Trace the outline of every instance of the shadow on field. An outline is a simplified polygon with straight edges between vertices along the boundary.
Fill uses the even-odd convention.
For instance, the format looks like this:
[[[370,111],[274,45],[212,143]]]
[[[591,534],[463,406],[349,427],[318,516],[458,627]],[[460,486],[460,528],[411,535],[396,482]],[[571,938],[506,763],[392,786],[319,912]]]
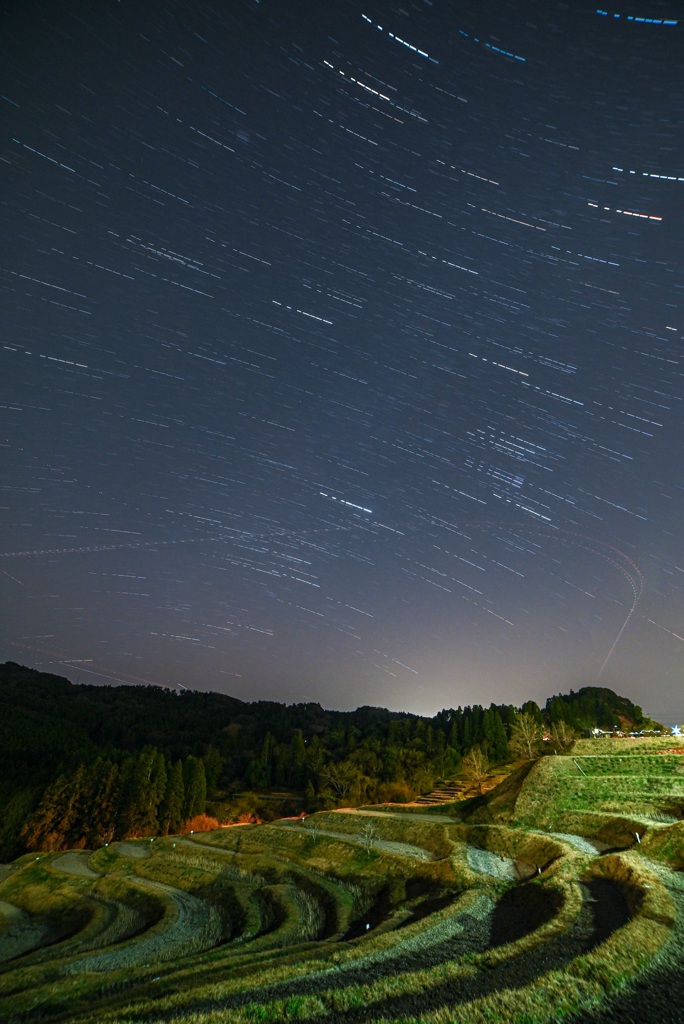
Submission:
[[[405,909],[409,912],[406,917],[395,925],[396,931],[425,918],[450,905],[458,894],[452,891],[435,893],[433,886],[421,879],[407,879],[405,891],[407,901],[416,901],[413,906],[392,903],[390,886],[384,886],[375,894],[371,906],[353,922],[343,937],[346,942],[356,939],[375,929],[390,917],[393,911]]]
[[[647,969],[629,982],[624,992],[612,996],[609,1005],[592,1011],[583,1011],[569,1018],[566,1024],[667,1024],[681,1024],[684,1019],[684,975],[677,957],[684,940],[684,930],[678,909],[678,921],[669,952],[665,951],[663,962]],[[681,905],[682,899],[682,888],[676,883],[667,885],[675,901]]]
[[[444,909],[452,903],[455,897],[453,893],[444,894],[431,896],[424,899],[412,908],[410,914],[397,928],[403,928],[420,920],[422,920]]]
[[[629,920],[627,906],[617,886],[606,880],[598,879],[582,886],[584,901],[578,917],[568,930],[532,948],[497,963],[484,959],[471,965],[464,975],[413,994],[406,993],[354,1010],[324,1015],[325,1024],[363,1024],[377,1016],[387,1018],[417,1016],[442,1007],[466,1003],[503,989],[517,989],[589,952]],[[468,954],[481,954],[528,935],[554,916],[558,908],[539,886],[523,884],[506,893],[490,917],[476,917],[466,914],[458,915],[459,928],[441,939],[438,926],[432,943],[428,929],[422,941],[410,941],[384,953],[372,953],[353,963],[261,990],[257,998],[260,1004],[301,994],[312,995],[359,985],[371,985],[384,977],[395,978],[400,974],[424,971],[443,963],[454,963]],[[254,990],[221,1002],[222,1012],[254,1001]]]
[[[393,909],[390,897],[390,891],[388,886],[384,886],[375,896],[371,905],[349,928],[343,937],[346,942],[358,938],[376,928],[385,920]]]
[[[611,1004],[602,1010],[584,1012],[567,1019],[567,1024],[681,1024],[684,1017],[684,976],[680,968],[674,967],[656,972],[649,972],[642,978],[638,978],[630,984],[625,994],[611,997]]]
[[[481,962],[476,974],[470,974],[424,990],[416,995],[405,994],[373,1006],[373,1013],[389,1018],[423,1014],[441,1007],[465,1003],[504,989],[515,989],[529,984],[542,975],[566,965],[577,957],[587,953],[628,921],[627,906],[617,886],[605,880],[596,880],[583,887],[585,897],[581,911],[573,926],[560,935],[498,963]],[[551,918],[556,910],[542,903],[545,893],[529,884],[508,892],[495,911],[491,923],[491,932],[483,937],[479,922],[472,922],[469,950],[492,948],[530,933]],[[409,956],[403,964],[392,959],[388,971],[381,970],[384,965],[368,964],[365,969],[335,977],[334,987],[344,987],[348,984],[369,983],[386,973],[421,970],[464,953],[438,945],[426,950],[429,962],[423,964],[420,957]],[[362,1010],[345,1012],[344,1017],[326,1016],[326,1024],[362,1024],[369,1019],[369,1007]]]
[[[497,903],[492,918],[490,947],[494,948],[516,941],[540,927],[555,916],[563,903],[559,892],[547,889],[534,884],[523,884],[507,891]]]

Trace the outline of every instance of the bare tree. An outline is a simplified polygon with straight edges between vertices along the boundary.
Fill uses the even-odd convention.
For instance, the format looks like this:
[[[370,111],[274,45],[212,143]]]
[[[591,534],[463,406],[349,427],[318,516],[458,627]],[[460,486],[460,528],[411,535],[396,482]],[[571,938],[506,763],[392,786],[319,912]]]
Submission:
[[[322,777],[329,783],[340,799],[344,799],[354,783],[358,781],[360,773],[356,766],[348,761],[340,761],[342,762],[329,764],[321,773]]]
[[[469,781],[478,788],[478,793],[482,793],[483,784],[489,774],[489,761],[485,752],[481,746],[475,746],[465,755],[462,761],[461,768],[462,772]]]
[[[516,716],[511,732],[509,745],[514,752],[531,760],[538,755],[543,739],[543,732],[541,724],[531,715],[525,712],[519,712]]]
[[[556,753],[564,753],[570,749],[576,737],[574,730],[564,721],[562,720],[554,724],[551,730],[551,742]]]
[[[362,840],[368,852],[372,850],[376,838],[377,830],[376,824],[370,819],[366,821],[366,822],[362,830],[361,835]]]

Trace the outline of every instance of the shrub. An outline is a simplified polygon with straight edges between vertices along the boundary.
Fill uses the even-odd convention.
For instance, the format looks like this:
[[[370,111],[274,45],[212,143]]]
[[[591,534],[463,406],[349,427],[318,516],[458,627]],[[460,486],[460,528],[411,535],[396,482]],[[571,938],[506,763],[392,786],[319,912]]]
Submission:
[[[204,814],[199,814],[186,821],[184,831],[191,832],[200,832],[211,831],[219,828],[219,823],[217,819]]]

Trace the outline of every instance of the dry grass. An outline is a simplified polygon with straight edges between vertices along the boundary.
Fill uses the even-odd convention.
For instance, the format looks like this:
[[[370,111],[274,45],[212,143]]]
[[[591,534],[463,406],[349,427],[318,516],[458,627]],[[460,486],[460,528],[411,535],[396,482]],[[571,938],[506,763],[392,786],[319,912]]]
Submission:
[[[512,773],[497,791],[459,806],[460,821],[430,820],[430,811],[375,814],[326,812],[297,823],[229,829],[94,852],[87,863],[97,878],[67,873],[78,862],[23,858],[0,882],[0,899],[20,909],[0,930],[0,939],[28,921],[36,925],[37,947],[0,966],[3,1021],[86,1024],[94,1019],[115,1024],[172,1019],[180,1024],[249,1024],[256,1021],[317,1021],[324,1024],[419,1020],[425,1024],[547,1024],[610,1002],[632,979],[665,958],[681,973],[683,956],[673,936],[682,926],[683,893],[676,898],[672,870],[684,867],[684,824],[654,821],[663,800],[676,798],[682,778],[681,760],[655,741],[625,747],[578,743],[572,757],[549,757]],[[538,832],[539,827],[587,837],[622,851],[596,856],[578,851],[570,841]],[[506,880],[504,872],[479,873],[497,861],[521,866],[531,881]],[[614,919],[604,934],[592,911],[594,890]],[[525,928],[523,906],[536,927]],[[613,787],[612,800],[603,799],[604,787]]]

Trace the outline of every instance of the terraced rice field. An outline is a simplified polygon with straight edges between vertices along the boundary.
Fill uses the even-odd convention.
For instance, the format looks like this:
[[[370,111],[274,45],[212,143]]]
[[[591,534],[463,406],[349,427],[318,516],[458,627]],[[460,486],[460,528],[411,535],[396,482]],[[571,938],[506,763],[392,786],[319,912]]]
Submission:
[[[630,740],[597,742],[579,741],[571,757],[545,757],[538,761],[523,786],[517,801],[516,816],[522,820],[533,819],[537,822],[549,822],[572,811],[620,814],[628,807],[631,814],[649,821],[676,821],[684,815],[684,756],[670,753],[648,753],[648,748],[631,749]]]
[[[482,1022],[606,1024],[614,1020],[681,1021],[684,931],[684,821],[664,821],[661,800],[677,799],[681,763],[657,756],[630,757],[630,767],[593,759],[580,746],[569,758],[549,757],[483,799],[412,812],[405,808],[318,813],[301,822],[286,820],[270,825],[233,827],[199,835],[120,843],[100,850],[26,856],[0,872],[0,1019],[9,1024],[38,1021],[127,1023],[171,1020],[187,1024],[245,1024],[257,1021],[364,1022]],[[565,781],[578,775],[591,782],[630,777],[637,797],[633,814],[602,809],[593,790],[583,790],[584,806],[563,799]],[[654,778],[672,782],[665,794],[649,785]],[[650,818],[644,814],[643,792],[649,795]]]

